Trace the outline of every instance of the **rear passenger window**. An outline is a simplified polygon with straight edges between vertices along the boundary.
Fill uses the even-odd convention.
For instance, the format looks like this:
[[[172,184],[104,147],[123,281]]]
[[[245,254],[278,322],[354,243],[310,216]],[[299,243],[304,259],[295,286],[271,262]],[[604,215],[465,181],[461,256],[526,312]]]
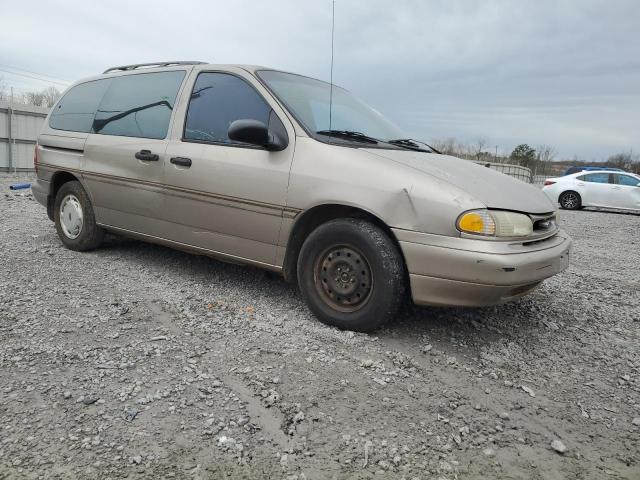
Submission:
[[[240,78],[230,74],[205,72],[199,74],[194,86],[191,96],[185,123],[184,139],[216,143],[243,144],[230,140],[227,133],[230,125],[233,121],[241,119],[251,119],[260,121],[268,126],[271,108],[255,89],[245,81]]]
[[[89,133],[91,130],[97,108],[112,80],[113,79],[109,78],[79,84],[71,88],[56,105],[51,113],[49,124],[52,129]]]
[[[185,71],[169,71],[167,72],[137,74],[115,77],[99,105],[93,123],[93,132],[98,134],[159,139],[166,138],[171,115],[179,88],[185,75]]]
[[[594,183],[609,183],[609,176],[611,176],[607,173],[595,173],[593,174],[588,174],[583,177],[584,181]]]

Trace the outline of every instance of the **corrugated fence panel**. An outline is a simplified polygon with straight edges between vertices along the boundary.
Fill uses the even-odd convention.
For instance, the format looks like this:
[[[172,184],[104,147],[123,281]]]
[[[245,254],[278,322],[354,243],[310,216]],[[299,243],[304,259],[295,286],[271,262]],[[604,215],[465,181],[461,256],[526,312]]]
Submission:
[[[8,126],[9,128],[8,117],[7,112],[0,108],[0,138],[8,138],[9,134],[8,133]],[[1,162],[1,158],[5,158],[0,156],[0,160]]]
[[[22,140],[31,140],[36,141],[44,120],[45,118],[28,115],[24,115],[17,111],[15,111],[12,123],[14,135]]]
[[[33,170],[33,155],[34,145],[43,123],[48,112],[48,108],[17,104],[13,104],[12,109],[7,102],[0,102],[0,171],[14,170]],[[11,118],[8,117],[11,110],[12,112]]]
[[[28,144],[20,143],[13,146],[13,158],[14,166],[19,170],[32,170],[33,166],[34,148],[35,144]]]
[[[8,164],[9,148],[9,144],[6,142],[1,142],[0,140],[0,171],[6,171],[6,165]]]

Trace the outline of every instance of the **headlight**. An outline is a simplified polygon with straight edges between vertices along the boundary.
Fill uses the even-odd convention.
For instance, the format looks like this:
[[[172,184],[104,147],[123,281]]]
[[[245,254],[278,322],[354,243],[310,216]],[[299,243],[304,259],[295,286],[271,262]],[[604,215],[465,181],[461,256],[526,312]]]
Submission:
[[[464,213],[458,218],[456,226],[461,232],[479,235],[501,237],[523,237],[533,234],[533,221],[526,215],[507,211],[482,209],[469,211]]]

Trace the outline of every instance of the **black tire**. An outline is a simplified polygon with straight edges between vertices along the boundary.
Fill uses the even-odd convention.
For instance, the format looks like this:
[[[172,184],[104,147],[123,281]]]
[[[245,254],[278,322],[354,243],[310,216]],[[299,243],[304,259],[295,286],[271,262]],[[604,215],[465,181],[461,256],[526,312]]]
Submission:
[[[91,202],[88,195],[82,186],[79,181],[71,181],[62,185],[57,194],[55,199],[53,211],[55,224],[58,235],[63,243],[68,249],[76,251],[87,251],[97,248],[102,243],[104,236],[104,230],[96,225],[95,216]],[[68,227],[65,222],[64,226],[61,217],[61,208],[63,201],[73,204],[71,208],[77,209],[79,205],[82,216],[81,225],[77,231]],[[68,217],[71,222],[71,212]]]
[[[577,192],[573,191],[566,191],[561,194],[559,198],[559,203],[561,208],[569,210],[578,210],[582,208],[581,196]]]
[[[299,254],[297,266],[298,283],[303,296],[314,314],[323,323],[345,329],[363,332],[373,331],[394,317],[405,300],[406,286],[404,263],[402,257],[395,244],[381,228],[365,220],[347,218],[329,221],[315,229],[306,239]]]

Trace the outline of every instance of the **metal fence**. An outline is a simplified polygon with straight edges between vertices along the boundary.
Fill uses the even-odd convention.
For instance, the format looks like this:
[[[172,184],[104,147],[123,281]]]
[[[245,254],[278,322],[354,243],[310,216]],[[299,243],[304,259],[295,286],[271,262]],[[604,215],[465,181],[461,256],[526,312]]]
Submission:
[[[49,109],[35,106],[11,104],[7,102],[0,102],[0,171],[33,171],[33,163],[34,146],[43,122],[47,115]]]
[[[533,178],[532,183],[536,185],[543,185],[545,180],[548,178],[555,176],[553,175],[534,175]]]
[[[523,181],[527,183],[532,183],[533,179],[532,172],[529,168],[519,165],[499,163],[478,161],[474,161],[474,163],[490,168]]]

